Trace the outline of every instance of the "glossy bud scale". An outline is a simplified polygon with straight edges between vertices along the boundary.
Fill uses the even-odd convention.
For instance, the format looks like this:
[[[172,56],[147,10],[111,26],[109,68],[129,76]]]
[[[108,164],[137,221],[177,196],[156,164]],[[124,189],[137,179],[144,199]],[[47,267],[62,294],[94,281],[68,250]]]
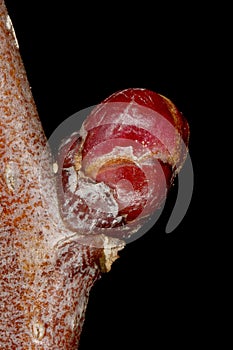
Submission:
[[[151,214],[160,207],[166,197],[167,192],[186,157],[189,134],[189,127],[187,121],[170,100],[154,92],[144,89],[135,88],[123,90],[113,94],[94,108],[84,122],[80,130],[74,133],[60,145],[58,159],[58,191],[61,204],[61,211],[63,219],[71,229],[81,231],[86,234],[104,232],[104,234],[121,238],[127,238],[138,231]]]

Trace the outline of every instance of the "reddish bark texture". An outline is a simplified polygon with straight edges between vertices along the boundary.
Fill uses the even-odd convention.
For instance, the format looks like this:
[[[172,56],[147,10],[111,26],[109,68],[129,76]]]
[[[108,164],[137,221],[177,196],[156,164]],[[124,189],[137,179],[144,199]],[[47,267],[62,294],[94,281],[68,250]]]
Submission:
[[[100,277],[101,273],[110,269],[111,262],[117,257],[117,250],[123,248],[123,243],[100,235],[91,239],[80,235],[67,229],[60,218],[56,192],[56,188],[49,151],[46,144],[46,139],[36,109],[14,34],[13,28],[3,0],[0,0],[0,256],[0,349],[8,350],[49,349],[77,349],[83,322],[89,291],[94,282]]]

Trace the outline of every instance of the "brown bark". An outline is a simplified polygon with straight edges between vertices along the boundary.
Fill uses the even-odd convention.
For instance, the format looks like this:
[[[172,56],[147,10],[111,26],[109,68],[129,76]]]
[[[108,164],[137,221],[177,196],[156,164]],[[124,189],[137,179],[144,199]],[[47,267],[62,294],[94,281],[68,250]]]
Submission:
[[[46,138],[41,125],[22,61],[12,25],[3,0],[0,0],[0,255],[0,349],[39,349],[77,349],[84,319],[90,289],[101,273],[109,270],[112,262],[117,258],[117,251],[123,248],[123,242],[102,235],[94,236],[85,236],[73,231],[69,231],[60,218],[52,162]]]

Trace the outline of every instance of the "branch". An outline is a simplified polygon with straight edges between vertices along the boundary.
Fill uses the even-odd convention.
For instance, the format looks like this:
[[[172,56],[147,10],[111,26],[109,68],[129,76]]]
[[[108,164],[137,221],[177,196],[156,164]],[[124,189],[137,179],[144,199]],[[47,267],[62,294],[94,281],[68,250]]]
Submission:
[[[90,238],[67,229],[60,217],[58,200],[56,193],[56,182],[53,171],[52,160],[38,115],[20,55],[17,41],[4,1],[0,0],[0,162],[0,269],[1,273],[0,284],[0,348],[9,349],[76,349],[79,341],[89,292],[94,282],[100,277],[101,273],[109,270],[112,262],[117,258],[117,251],[123,248],[123,242],[100,235]]]

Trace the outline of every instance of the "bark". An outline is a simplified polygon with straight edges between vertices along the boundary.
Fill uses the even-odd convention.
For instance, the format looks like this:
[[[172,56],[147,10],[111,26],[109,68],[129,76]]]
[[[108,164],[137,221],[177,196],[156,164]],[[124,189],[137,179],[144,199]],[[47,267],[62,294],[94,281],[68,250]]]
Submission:
[[[101,235],[86,236],[68,229],[61,220],[56,192],[56,184],[53,171],[52,160],[46,138],[40,121],[20,55],[17,41],[4,1],[0,0],[0,255],[0,349],[39,349],[77,349],[84,319],[89,293],[92,286],[102,273],[109,271],[111,264],[117,257],[117,252],[125,246],[122,241]]]

